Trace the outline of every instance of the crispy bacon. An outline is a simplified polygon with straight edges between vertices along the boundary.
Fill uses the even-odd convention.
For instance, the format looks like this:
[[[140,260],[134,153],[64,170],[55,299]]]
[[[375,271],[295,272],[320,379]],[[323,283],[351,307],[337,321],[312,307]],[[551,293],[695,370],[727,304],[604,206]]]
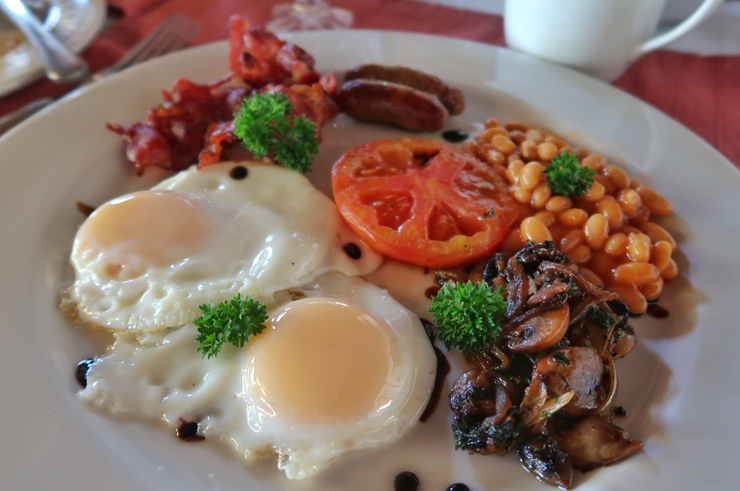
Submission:
[[[196,84],[184,79],[177,80],[171,90],[162,92],[165,102],[152,108],[144,121],[135,123],[127,127],[109,124],[107,128],[121,135],[127,140],[127,157],[135,166],[136,172],[140,175],[151,165],[178,172],[199,160],[200,167],[221,162],[224,150],[236,144],[233,120],[244,99],[256,90],[285,93],[295,107],[293,114],[299,116],[304,115],[317,124],[317,139],[321,140],[320,127],[339,111],[331,97],[337,90],[336,78],[332,72],[320,78],[313,68],[315,63],[314,58],[299,47],[281,40],[271,33],[260,29],[250,29],[246,19],[235,16],[231,18],[230,64],[233,72],[206,85]]]
[[[230,67],[233,73],[240,75],[246,82],[257,87],[261,87],[270,84],[290,85],[301,84],[312,84],[319,81],[319,75],[314,69],[315,61],[313,57],[298,46],[286,42],[279,39],[272,33],[258,28],[249,29],[249,23],[246,19],[236,16],[231,16]]]

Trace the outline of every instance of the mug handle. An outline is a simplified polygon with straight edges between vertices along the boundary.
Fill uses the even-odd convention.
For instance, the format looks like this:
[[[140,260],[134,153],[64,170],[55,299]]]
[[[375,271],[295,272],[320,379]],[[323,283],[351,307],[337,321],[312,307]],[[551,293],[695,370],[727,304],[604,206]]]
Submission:
[[[722,4],[724,0],[704,0],[703,2],[692,15],[667,32],[651,39],[638,46],[633,54],[632,60],[646,53],[661,47],[677,39],[696,27],[708,17]]]

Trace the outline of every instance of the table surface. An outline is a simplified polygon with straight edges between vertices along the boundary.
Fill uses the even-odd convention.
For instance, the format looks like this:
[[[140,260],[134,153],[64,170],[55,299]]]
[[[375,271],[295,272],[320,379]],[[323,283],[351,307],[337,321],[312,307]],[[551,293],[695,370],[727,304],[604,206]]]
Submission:
[[[717,12],[704,23],[683,37],[663,48],[668,50],[705,55],[740,55],[740,2],[729,2],[719,8]],[[504,9],[504,0],[423,0],[429,3],[434,3],[448,6],[501,15]],[[699,0],[670,0],[667,9],[671,7],[670,2],[677,3],[697,3]],[[660,26],[658,30],[665,29],[671,26]],[[687,10],[680,5],[675,6]]]

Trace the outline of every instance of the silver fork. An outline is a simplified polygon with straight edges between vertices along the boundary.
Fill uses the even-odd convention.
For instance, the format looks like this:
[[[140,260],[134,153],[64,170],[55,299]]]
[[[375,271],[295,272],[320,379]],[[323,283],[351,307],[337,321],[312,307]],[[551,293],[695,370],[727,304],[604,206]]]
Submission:
[[[201,23],[193,20],[182,14],[173,14],[164,21],[148,35],[127,52],[114,64],[87,77],[80,86],[87,85],[98,81],[108,76],[131,66],[165,54],[179,50],[189,42],[200,27]],[[8,129],[56,100],[50,97],[43,97],[29,103],[15,111],[0,118],[0,134]]]

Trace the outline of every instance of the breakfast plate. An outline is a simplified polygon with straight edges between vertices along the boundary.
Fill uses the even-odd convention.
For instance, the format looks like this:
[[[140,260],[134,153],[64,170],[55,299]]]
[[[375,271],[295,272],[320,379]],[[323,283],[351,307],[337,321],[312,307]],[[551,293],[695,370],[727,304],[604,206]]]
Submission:
[[[442,490],[459,481],[473,489],[550,489],[522,472],[515,456],[488,457],[453,450],[452,417],[444,398],[431,418],[391,445],[346,456],[319,476],[298,482],[288,481],[274,469],[274,460],[246,467],[213,442],[183,443],[154,425],[110,420],[83,407],[74,394],[80,389],[73,375],[77,361],[102,353],[111,336],[71,324],[58,309],[60,290],[71,283],[70,248],[77,226],[83,221],[75,202],[96,206],[120,194],[151,187],[165,175],[154,171],[137,178],[125,158],[120,138],[104,129],[107,122],[127,124],[138,120],[159,98],[159,91],[181,76],[203,84],[227,72],[227,43],[221,41],[148,62],[72,94],[7,133],[0,140],[0,231],[0,276],[3,280],[0,310],[3,319],[0,349],[0,411],[4,425],[0,448],[0,474],[7,489],[29,489],[192,490],[391,490],[396,473],[408,470],[418,474],[424,490]],[[676,212],[661,222],[680,242],[676,260],[682,275],[667,286],[660,302],[671,314],[660,320],[646,316],[632,321],[640,340],[629,360],[619,360],[620,390],[617,402],[630,410],[622,425],[645,444],[644,450],[625,462],[579,476],[574,484],[583,490],[733,489],[735,478],[730,461],[736,453],[740,429],[733,410],[740,399],[737,319],[740,313],[732,271],[740,267],[735,249],[740,240],[740,172],[705,142],[660,112],[614,88],[580,74],[502,48],[439,37],[375,31],[296,33],[288,38],[316,56],[318,71],[338,71],[369,62],[409,66],[437,75],[465,92],[468,110],[448,120],[445,127],[477,134],[491,115],[502,121],[521,121],[556,132],[566,140],[623,161],[631,175],[652,186],[672,201]],[[330,168],[340,154],[364,142],[408,135],[392,128],[357,123],[342,115],[324,127],[324,141],[309,179],[321,191],[331,196]],[[465,361],[456,353],[448,353],[453,368],[443,394],[462,371]],[[423,298],[410,292],[405,300],[423,315]],[[402,278],[385,278],[389,290]]]
[[[29,2],[29,6],[36,15],[45,15],[45,19],[41,19],[45,27],[57,36],[75,53],[81,52],[94,38],[102,27],[105,20],[106,8],[104,0],[38,0],[33,2]],[[43,72],[34,52],[17,29],[4,15],[0,13],[0,96],[7,94],[41,77]]]

